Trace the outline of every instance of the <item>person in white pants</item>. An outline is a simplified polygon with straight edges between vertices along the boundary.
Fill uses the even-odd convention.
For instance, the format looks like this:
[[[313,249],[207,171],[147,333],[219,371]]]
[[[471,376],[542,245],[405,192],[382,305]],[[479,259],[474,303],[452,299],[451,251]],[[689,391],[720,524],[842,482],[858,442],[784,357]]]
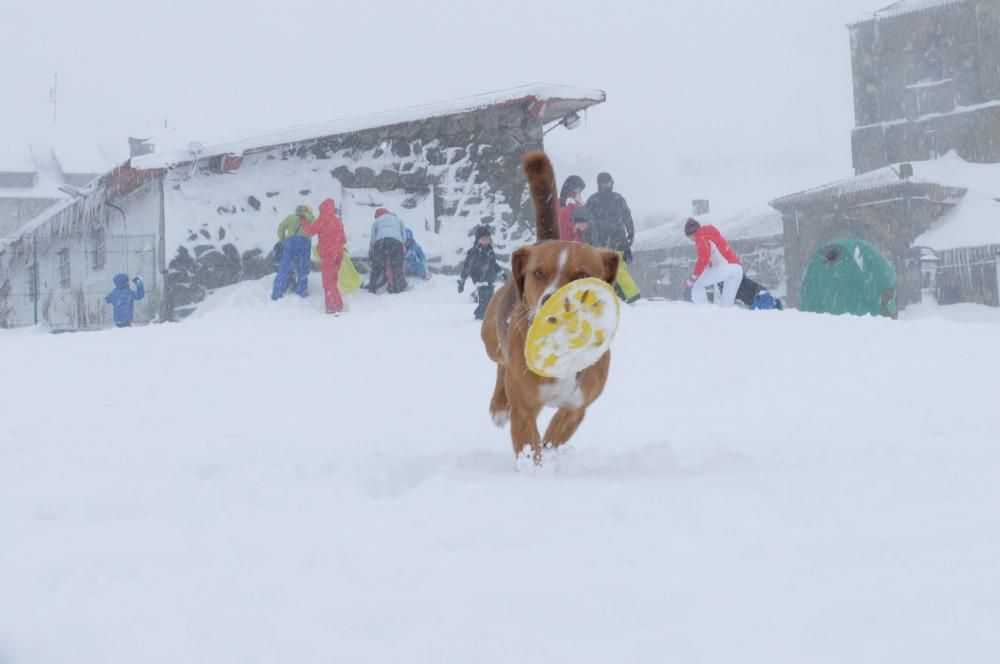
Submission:
[[[718,230],[712,225],[703,226],[694,219],[688,219],[685,225],[685,233],[696,245],[698,260],[694,271],[684,286],[691,289],[691,299],[694,304],[708,304],[708,289],[720,283],[723,284],[721,296],[717,298],[721,306],[728,307],[733,306],[744,275],[744,271],[738,257]]]

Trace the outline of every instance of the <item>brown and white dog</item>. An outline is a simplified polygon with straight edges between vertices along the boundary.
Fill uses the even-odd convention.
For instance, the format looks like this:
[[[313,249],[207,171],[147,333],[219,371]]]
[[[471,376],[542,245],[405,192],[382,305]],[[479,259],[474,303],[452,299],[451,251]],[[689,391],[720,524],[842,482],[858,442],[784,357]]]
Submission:
[[[554,171],[548,158],[542,151],[526,154],[523,163],[535,209],[538,243],[515,250],[511,260],[511,276],[496,294],[487,308],[481,332],[488,356],[497,364],[496,384],[490,406],[490,413],[495,424],[502,429],[509,420],[515,457],[519,457],[526,446],[530,446],[535,463],[541,463],[543,447],[559,447],[570,439],[583,420],[587,407],[597,399],[604,389],[610,366],[610,351],[604,354],[598,362],[573,377],[559,380],[540,377],[527,368],[524,350],[529,327],[543,304],[560,288],[575,280],[594,276],[614,285],[620,258],[616,252],[592,247],[582,243],[559,241],[557,195]],[[558,408],[544,436],[540,436],[536,420],[545,406]]]

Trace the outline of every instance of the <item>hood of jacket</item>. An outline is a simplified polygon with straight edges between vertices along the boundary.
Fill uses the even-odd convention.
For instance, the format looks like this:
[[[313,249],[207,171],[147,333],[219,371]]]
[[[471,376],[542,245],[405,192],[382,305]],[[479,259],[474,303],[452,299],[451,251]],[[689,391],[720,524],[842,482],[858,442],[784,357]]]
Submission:
[[[119,288],[126,286],[129,282],[128,274],[120,273],[113,276],[113,281],[114,285]]]
[[[319,210],[320,214],[326,216],[336,215],[336,208],[335,201],[331,198],[327,198],[320,203]]]

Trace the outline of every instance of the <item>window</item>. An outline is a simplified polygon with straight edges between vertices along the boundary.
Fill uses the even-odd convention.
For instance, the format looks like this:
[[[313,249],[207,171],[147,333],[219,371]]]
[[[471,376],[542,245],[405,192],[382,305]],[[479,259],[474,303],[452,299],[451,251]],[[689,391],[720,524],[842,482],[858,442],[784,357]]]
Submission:
[[[107,250],[106,243],[106,230],[102,227],[93,228],[93,247],[92,258],[93,256],[92,267],[95,270],[99,270],[105,267]]]
[[[61,288],[69,288],[71,284],[71,274],[70,253],[68,248],[60,250],[58,253],[59,265],[59,282]]]

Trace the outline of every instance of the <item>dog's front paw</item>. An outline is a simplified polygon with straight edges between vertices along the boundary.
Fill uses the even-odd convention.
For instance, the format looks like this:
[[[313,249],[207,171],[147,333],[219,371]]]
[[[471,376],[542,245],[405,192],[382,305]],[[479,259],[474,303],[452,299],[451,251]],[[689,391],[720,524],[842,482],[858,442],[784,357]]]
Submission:
[[[491,417],[493,422],[497,428],[502,429],[509,423],[510,415],[509,410],[503,409],[504,410],[491,411]]]

